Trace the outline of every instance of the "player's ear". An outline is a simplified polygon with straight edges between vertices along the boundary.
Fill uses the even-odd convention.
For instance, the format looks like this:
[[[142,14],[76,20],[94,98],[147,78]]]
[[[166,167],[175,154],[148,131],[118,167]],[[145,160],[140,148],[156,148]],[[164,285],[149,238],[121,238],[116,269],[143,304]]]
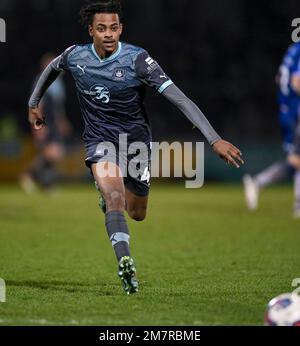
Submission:
[[[120,32],[120,36],[122,34],[123,30],[123,25],[121,22],[119,28]]]
[[[93,33],[93,29],[92,25],[89,25],[88,28],[89,34],[92,38],[94,36]]]

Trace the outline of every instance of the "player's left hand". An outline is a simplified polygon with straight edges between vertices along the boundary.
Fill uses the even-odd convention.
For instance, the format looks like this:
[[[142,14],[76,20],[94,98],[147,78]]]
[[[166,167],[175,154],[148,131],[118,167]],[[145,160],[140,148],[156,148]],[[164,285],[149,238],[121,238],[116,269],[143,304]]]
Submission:
[[[239,168],[241,164],[244,164],[244,162],[242,158],[241,159],[242,154],[240,150],[230,143],[224,140],[219,140],[212,145],[213,149],[226,163],[236,167],[237,168]]]

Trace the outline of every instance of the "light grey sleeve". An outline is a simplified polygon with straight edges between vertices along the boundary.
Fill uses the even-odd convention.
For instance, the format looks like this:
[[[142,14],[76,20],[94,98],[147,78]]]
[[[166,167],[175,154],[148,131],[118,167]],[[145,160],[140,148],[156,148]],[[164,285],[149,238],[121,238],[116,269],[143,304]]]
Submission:
[[[212,145],[216,142],[222,138],[216,133],[216,132],[207,119],[195,103],[192,102],[176,85],[172,84],[165,89],[162,93],[163,97],[164,96],[179,109],[183,112],[188,119],[199,129],[207,140],[210,145]]]
[[[39,78],[37,82],[33,92],[28,103],[28,107],[34,108],[38,106],[41,99],[48,88],[56,79],[62,71],[62,70],[58,68],[58,62],[60,57],[59,57],[55,59],[48,65]]]

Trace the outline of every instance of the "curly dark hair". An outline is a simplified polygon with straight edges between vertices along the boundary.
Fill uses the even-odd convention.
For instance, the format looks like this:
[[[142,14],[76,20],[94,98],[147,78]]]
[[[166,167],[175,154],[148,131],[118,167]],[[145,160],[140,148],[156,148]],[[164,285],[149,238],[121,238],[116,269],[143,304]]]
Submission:
[[[121,0],[103,0],[101,1],[93,2],[89,2],[84,6],[81,9],[79,15],[80,13],[81,22],[83,25],[87,27],[93,23],[94,15],[98,13],[115,13],[119,15],[120,21],[122,20],[122,15],[123,17],[122,11]]]

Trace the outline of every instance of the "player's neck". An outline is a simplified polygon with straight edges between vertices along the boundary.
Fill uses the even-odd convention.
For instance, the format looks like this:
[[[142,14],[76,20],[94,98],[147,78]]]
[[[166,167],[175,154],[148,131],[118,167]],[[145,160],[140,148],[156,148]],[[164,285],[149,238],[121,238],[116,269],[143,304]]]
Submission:
[[[101,60],[103,60],[108,58],[117,52],[119,46],[118,43],[114,51],[112,52],[108,52],[104,51],[101,47],[97,47],[94,43],[94,47],[97,54]]]

